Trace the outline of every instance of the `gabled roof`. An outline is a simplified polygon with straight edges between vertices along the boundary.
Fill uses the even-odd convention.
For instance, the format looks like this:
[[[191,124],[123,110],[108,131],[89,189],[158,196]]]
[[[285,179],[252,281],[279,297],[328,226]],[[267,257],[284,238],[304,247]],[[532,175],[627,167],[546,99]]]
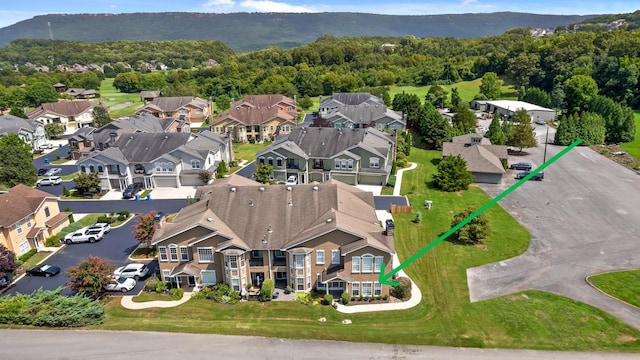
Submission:
[[[346,129],[316,127],[296,128],[289,134],[283,135],[275,142],[266,149],[258,152],[258,156],[269,151],[276,151],[281,148],[294,152],[296,147],[309,157],[318,158],[331,158],[340,153],[358,146],[368,146],[375,149],[382,154],[386,154],[388,149],[394,142],[393,137],[382,132],[374,128]]]
[[[491,145],[490,140],[485,138],[478,134],[468,134],[453,138],[453,142],[447,142],[443,143],[443,148],[442,153],[444,157],[451,155],[460,155],[467,163],[467,170],[472,172],[485,173],[492,173],[501,174],[505,173],[504,167],[502,166],[501,159],[507,159],[507,147],[503,145]],[[471,143],[471,138],[479,140],[481,142],[473,146]]]
[[[378,103],[384,104],[380,98],[374,96],[369,93],[360,92],[362,93],[353,92],[355,93],[334,93],[329,97],[322,100],[321,105],[325,102],[329,102],[333,100],[338,103],[344,105],[358,105],[363,104],[367,102]]]
[[[140,97],[144,99],[149,98],[155,98],[160,96],[160,91],[141,91],[140,93]]]
[[[56,197],[48,193],[22,184],[18,184],[4,193],[0,193],[0,206],[2,207],[2,211],[0,211],[0,226],[6,227],[10,226],[29,215],[35,213],[44,201],[48,198],[55,199]]]
[[[17,133],[22,129],[32,133],[35,131],[36,127],[32,120],[28,120],[8,114],[0,115],[0,134]]]
[[[334,180],[330,180],[320,184],[303,184],[289,187],[283,185],[213,186],[207,187],[211,193],[196,203],[181,210],[172,223],[167,223],[160,228],[154,243],[167,239],[181,229],[185,229],[204,223],[220,235],[229,238],[228,245],[237,244],[236,247],[243,248],[240,244],[245,244],[250,249],[289,249],[304,247],[305,242],[318,236],[334,231],[339,231],[353,235],[344,239],[358,240],[364,239],[388,252],[393,252],[393,239],[384,236],[376,218],[372,194]]]
[[[231,108],[226,112],[219,115],[211,124],[214,125],[229,119],[244,125],[259,125],[277,118],[279,118],[294,125],[296,124],[294,117],[291,114],[281,110],[278,106],[260,107],[253,107],[237,106],[232,108]]]
[[[152,104],[163,111],[175,111],[188,105],[196,107],[204,107],[208,106],[207,100],[195,97],[189,96],[184,96],[182,97],[157,97],[153,99]]]
[[[491,141],[487,138],[480,134],[474,133],[470,133],[472,134],[466,134],[458,136],[452,138],[451,142],[454,143],[471,145],[473,140],[479,141],[480,146],[481,145],[491,145]]]
[[[78,100],[74,101],[61,101],[54,103],[44,103],[42,104],[32,111],[26,114],[27,117],[31,119],[36,118],[45,114],[55,114],[65,116],[75,116],[91,110],[93,106],[91,102],[86,100]]]
[[[281,103],[285,103],[291,106],[295,107],[297,102],[293,99],[283,95],[279,94],[268,94],[266,95],[250,95],[244,96],[241,100],[232,102],[231,109],[239,106],[266,107],[275,106]]]

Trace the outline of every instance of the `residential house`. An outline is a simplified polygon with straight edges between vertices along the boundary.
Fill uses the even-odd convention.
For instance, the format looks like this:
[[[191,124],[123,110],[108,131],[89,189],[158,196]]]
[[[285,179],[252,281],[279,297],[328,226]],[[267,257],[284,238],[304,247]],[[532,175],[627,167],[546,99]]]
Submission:
[[[467,170],[473,174],[474,182],[479,183],[501,183],[503,175],[506,173],[505,169],[507,162],[508,155],[506,146],[502,145],[492,145],[489,139],[484,137],[480,134],[467,134],[459,136],[453,138],[451,142],[447,142],[443,143],[443,158],[452,155],[459,155],[467,162]]]
[[[92,89],[76,88],[68,88],[64,93],[69,96],[73,97],[75,99],[86,99],[95,98],[97,93],[96,90]]]
[[[47,142],[46,133],[42,124],[35,121],[21,118],[8,114],[0,116],[0,137],[7,134],[12,133],[16,134],[34,149],[38,149],[39,146]]]
[[[289,106],[283,107],[279,105],[267,106],[258,106],[245,102],[242,104],[237,104],[224,113],[219,114],[217,118],[212,121],[210,128],[214,133],[229,135],[234,141],[245,142],[249,142],[253,141],[257,142],[272,141],[280,134],[287,134],[297,127],[297,113],[293,110],[289,112]]]
[[[359,128],[374,127],[381,131],[388,129],[404,129],[406,125],[406,117],[401,113],[388,109],[381,98],[374,96],[369,93],[335,93],[327,98],[320,98],[320,106],[318,114],[324,121],[328,121],[332,127],[341,128]]]
[[[0,194],[0,199],[3,209],[0,213],[0,243],[19,256],[23,255],[32,249],[37,249],[44,246],[46,238],[55,235],[63,228],[69,225],[69,212],[60,212],[57,197],[43,191],[20,184],[13,187],[6,192]]]
[[[161,118],[172,118],[189,123],[195,122],[200,123],[211,117],[212,113],[212,107],[209,101],[201,98],[189,96],[181,97],[155,97],[136,112],[136,115],[145,114],[149,114]]]
[[[243,293],[250,285],[258,285],[265,279],[273,279],[277,288],[289,286],[297,292],[322,291],[338,297],[345,291],[356,298],[389,295],[389,287],[378,282],[382,263],[390,265],[395,251],[393,235],[386,235],[376,219],[373,194],[334,180],[323,183],[292,186],[236,185],[232,180],[221,184],[213,183],[200,201],[183,208],[171,222],[163,222],[156,230],[152,244],[157,247],[160,272],[163,280],[185,289],[225,282],[234,290]]]
[[[151,102],[156,98],[160,97],[162,92],[158,91],[141,91],[140,93],[140,97],[143,101],[145,105],[150,102]]]
[[[231,108],[240,107],[260,108],[273,107],[278,107],[280,110],[292,115],[297,119],[297,102],[296,97],[292,98],[279,94],[269,94],[265,95],[248,95],[237,101],[232,101]]]
[[[37,107],[32,111],[26,114],[29,119],[34,120],[44,125],[52,123],[57,123],[62,125],[66,134],[71,134],[78,129],[89,126],[93,123],[93,110],[94,106],[89,100],[78,100],[76,101],[61,101],[54,103],[44,103]]]
[[[347,129],[314,127],[304,128],[300,127],[293,130],[290,134],[280,136],[267,148],[257,153],[256,159],[258,164],[267,164],[273,167],[273,182],[283,182],[291,176],[295,176],[300,184],[326,181],[334,179],[353,185],[361,184],[380,185],[386,185],[391,171],[392,164],[395,158],[395,135],[379,131],[374,128],[359,128]]]
[[[124,190],[131,183],[142,183],[144,188],[193,186],[202,184],[198,174],[203,170],[214,172],[219,163],[224,160],[228,164],[233,158],[230,140],[207,131],[196,134],[168,132],[151,132],[123,133],[107,147],[100,151],[91,152],[89,156],[81,158],[77,163],[79,172],[96,172],[101,180],[100,185],[102,189]]]
[[[186,123],[172,118],[161,119],[148,114],[143,114],[133,117],[123,117],[115,121],[109,123],[97,129],[90,127],[78,129],[68,140],[71,158],[77,160],[83,157],[87,157],[93,150],[103,150],[107,148],[124,134],[145,132],[150,133],[179,132],[190,132],[190,129]]]

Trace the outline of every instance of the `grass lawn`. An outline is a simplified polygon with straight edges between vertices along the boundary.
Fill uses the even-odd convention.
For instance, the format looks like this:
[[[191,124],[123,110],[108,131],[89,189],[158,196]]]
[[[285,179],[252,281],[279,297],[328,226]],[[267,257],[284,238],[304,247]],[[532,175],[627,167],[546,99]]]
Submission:
[[[128,104],[129,105],[118,109],[110,109],[109,113],[112,118],[116,119],[123,116],[134,116],[137,109],[144,105],[138,93],[122,93],[113,86],[113,79],[106,79],[101,82],[101,85],[99,91],[101,97],[98,99],[108,106],[111,107],[118,105]]]
[[[635,158],[640,160],[640,111],[635,111],[635,124],[636,130],[635,137],[634,141],[629,143],[625,143],[620,146],[621,148]]]
[[[242,160],[246,160],[250,162],[255,160],[256,154],[259,151],[267,147],[266,143],[247,144],[241,143],[234,143],[233,146],[235,160],[239,162]]]
[[[632,271],[622,271],[596,275],[588,277],[587,280],[594,286],[604,292],[614,297],[624,301],[637,307],[640,307],[640,290],[637,285],[640,283],[640,270],[634,270]],[[633,286],[629,285],[636,284]]]
[[[173,297],[167,293],[163,293],[149,292],[143,291],[137,296],[132,297],[132,301],[142,303],[140,302],[159,301],[171,301],[180,300],[178,299],[171,298]]]
[[[450,99],[452,88],[457,88],[460,96],[464,101],[470,102],[479,92],[479,87],[482,79],[478,79],[471,81],[465,81],[449,85],[441,85],[448,93]],[[389,94],[392,100],[396,94],[404,92],[416,94],[423,102],[426,95],[430,87],[431,86],[390,86]],[[513,86],[509,85],[502,85],[502,94],[501,99],[510,100],[517,100],[517,91],[513,89]]]
[[[22,265],[24,269],[29,269],[39,263],[44,259],[52,253],[48,251],[39,251],[31,257],[26,261]]]
[[[73,180],[78,176],[79,172],[74,172],[74,173],[67,175],[65,175],[61,176],[61,180],[64,181],[68,181]]]
[[[633,329],[602,311],[570,299],[538,291],[529,291],[471,304],[469,298],[466,276],[466,268],[515,256],[525,251],[529,241],[529,233],[500,207],[493,207],[486,212],[492,231],[484,246],[470,247],[443,242],[405,268],[423,292],[423,303],[409,310],[376,313],[342,314],[327,306],[303,305],[297,302],[276,301],[267,303],[245,302],[233,306],[213,303],[207,300],[192,299],[178,308],[132,311],[122,308],[116,299],[107,305],[107,322],[94,328],[117,330],[148,330],[180,332],[249,335],[302,339],[322,339],[367,342],[453,346],[577,350],[586,351],[640,351],[640,331]],[[490,199],[480,188],[474,187],[464,193],[442,193],[427,186],[441,153],[413,148],[409,160],[419,164],[417,169],[406,172],[403,177],[403,193],[407,194],[412,204],[422,204],[425,199],[433,200],[433,210],[423,210],[422,224],[411,223],[412,214],[396,216],[396,249],[401,259],[407,259],[449,228],[453,214],[469,206],[481,206]],[[353,320],[351,325],[342,325],[344,319]],[[320,317],[325,317],[327,322],[318,322]]]

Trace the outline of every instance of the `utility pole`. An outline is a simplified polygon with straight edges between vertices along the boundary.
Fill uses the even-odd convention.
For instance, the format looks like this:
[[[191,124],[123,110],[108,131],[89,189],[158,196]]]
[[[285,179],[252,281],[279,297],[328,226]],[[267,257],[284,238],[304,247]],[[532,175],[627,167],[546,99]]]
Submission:
[[[545,141],[544,154],[543,163],[546,162],[546,157],[548,141],[548,136],[549,128],[547,125],[546,137]]]

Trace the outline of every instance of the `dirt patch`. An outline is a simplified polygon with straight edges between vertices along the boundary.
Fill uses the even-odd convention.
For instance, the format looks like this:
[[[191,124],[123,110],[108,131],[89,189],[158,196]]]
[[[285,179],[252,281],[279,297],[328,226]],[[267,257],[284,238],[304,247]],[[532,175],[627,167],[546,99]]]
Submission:
[[[638,339],[632,336],[624,334],[624,335],[619,336],[617,340],[619,341],[617,342],[634,342],[638,340]]]
[[[639,160],[628,154],[619,147],[621,146],[614,144],[608,145],[594,145],[590,146],[591,149],[621,165],[622,165],[639,174],[640,174],[640,160]]]

